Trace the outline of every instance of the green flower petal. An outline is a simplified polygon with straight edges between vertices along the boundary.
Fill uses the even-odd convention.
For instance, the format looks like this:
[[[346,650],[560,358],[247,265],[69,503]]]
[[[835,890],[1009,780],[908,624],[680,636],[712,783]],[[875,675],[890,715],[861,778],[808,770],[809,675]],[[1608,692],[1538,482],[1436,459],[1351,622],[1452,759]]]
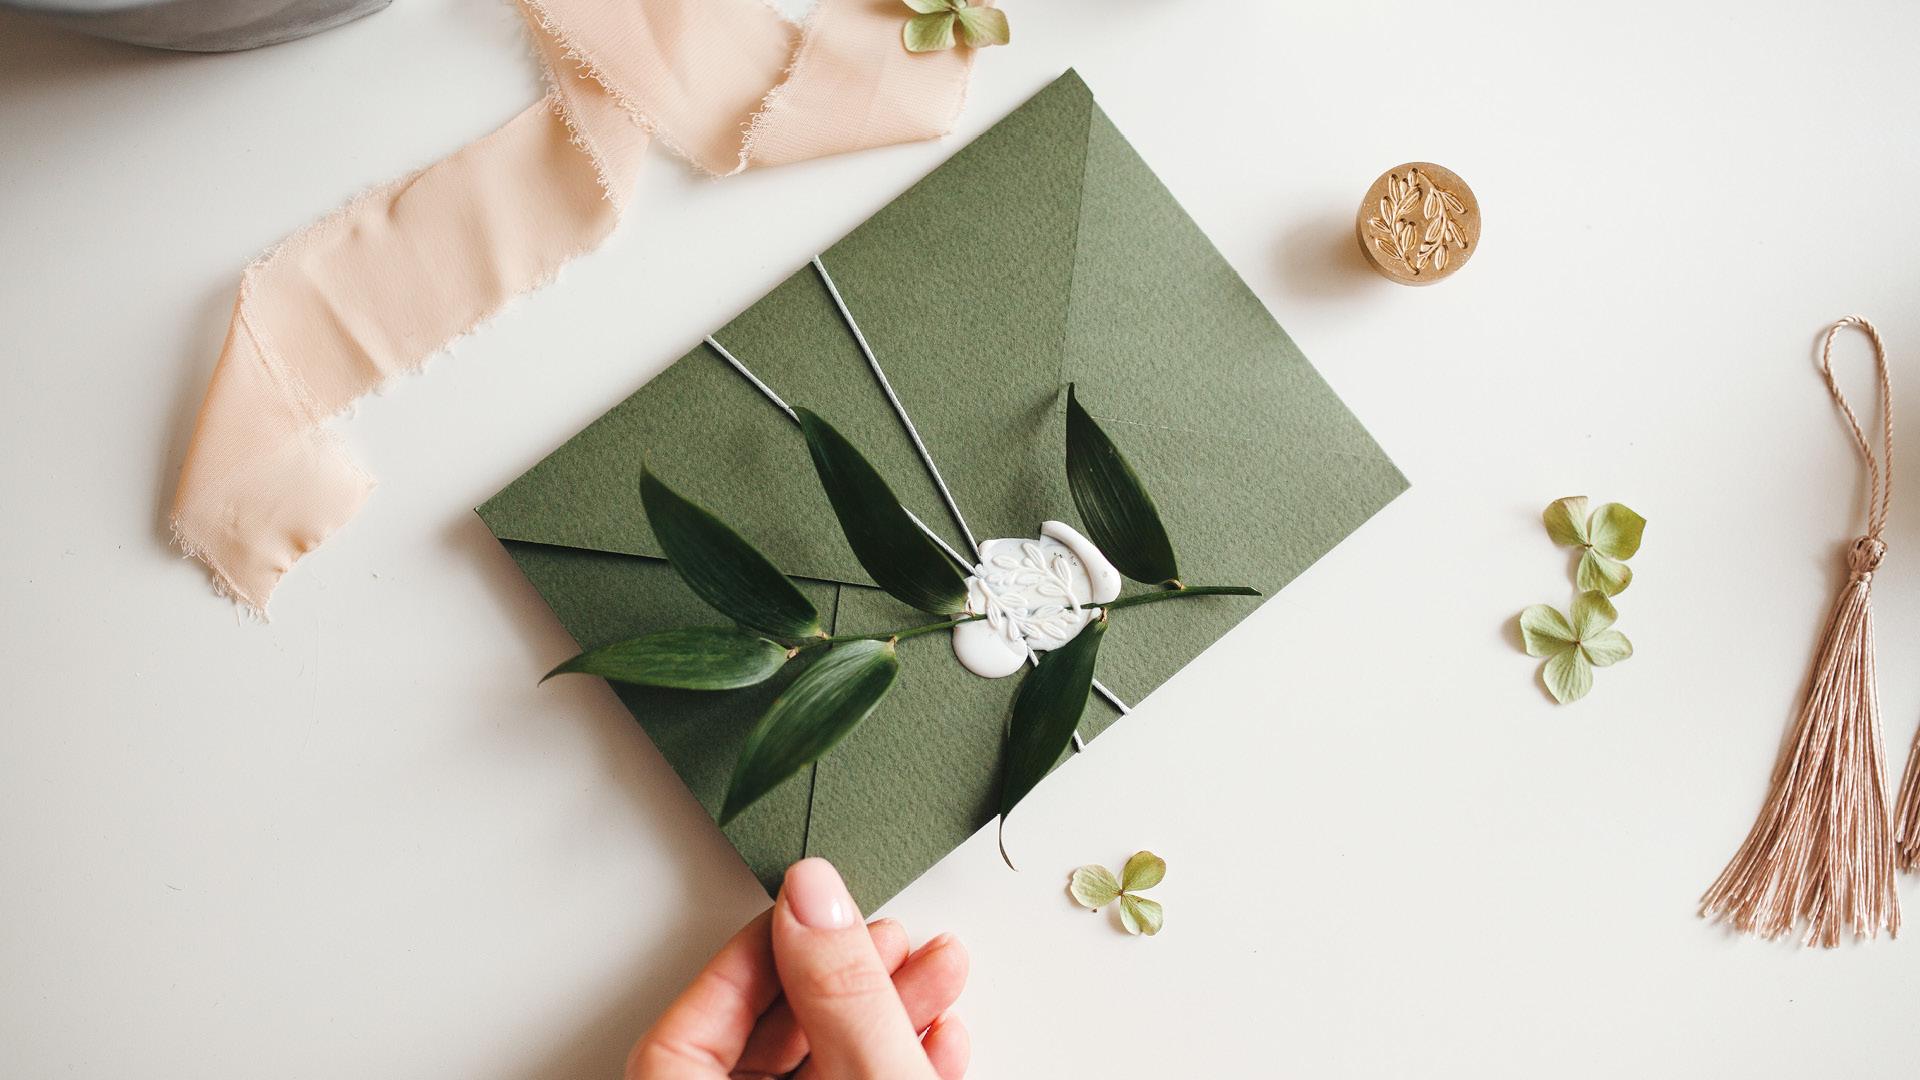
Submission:
[[[1640,547],[1646,523],[1645,519],[1621,503],[1607,503],[1595,511],[1589,530],[1589,542],[1595,550],[1612,558],[1622,560],[1630,559]]]
[[[1518,616],[1524,647],[1528,655],[1538,657],[1554,656],[1572,649],[1577,640],[1572,626],[1564,615],[1550,605],[1538,604],[1526,609]]]
[[[1111,903],[1120,896],[1122,889],[1121,883],[1110,870],[1103,866],[1090,864],[1076,869],[1070,877],[1069,892],[1074,900],[1083,906],[1096,911]]]
[[[937,13],[919,14],[909,19],[903,30],[904,46],[911,52],[919,53],[948,50],[955,46],[954,28],[956,17],[952,10]]]
[[[1547,687],[1557,702],[1564,704],[1578,700],[1589,692],[1592,686],[1592,666],[1581,649],[1570,649],[1548,659],[1543,669],[1543,677]]]
[[[917,13],[926,14],[944,13],[952,11],[954,7],[952,0],[905,0],[906,5]]]
[[[1607,667],[1633,656],[1633,647],[1625,635],[1616,630],[1606,630],[1581,642],[1581,649],[1594,667]]]
[[[1156,886],[1164,879],[1166,872],[1166,862],[1150,851],[1136,852],[1127,862],[1122,873],[1123,886],[1126,891],[1135,892]]]
[[[1547,507],[1543,514],[1543,521],[1549,536],[1557,544],[1565,546],[1585,546],[1588,542],[1588,499],[1584,495],[1559,499]]]
[[[1608,596],[1618,595],[1630,585],[1633,577],[1632,570],[1627,564],[1602,554],[1595,549],[1589,547],[1583,554],[1576,573],[1576,586],[1583,591],[1597,591]]]
[[[1125,894],[1121,899],[1121,915],[1122,925],[1129,934],[1153,936],[1161,931],[1164,920],[1163,908],[1157,901]]]
[[[1617,619],[1617,612],[1613,605],[1603,593],[1596,591],[1588,591],[1580,594],[1575,600],[1572,607],[1572,623],[1576,640],[1584,641],[1595,636],[1612,625]]]
[[[1010,28],[1006,14],[997,8],[977,6],[960,8],[956,12],[963,40],[969,47],[980,48],[996,45],[1007,45],[1010,41]]]

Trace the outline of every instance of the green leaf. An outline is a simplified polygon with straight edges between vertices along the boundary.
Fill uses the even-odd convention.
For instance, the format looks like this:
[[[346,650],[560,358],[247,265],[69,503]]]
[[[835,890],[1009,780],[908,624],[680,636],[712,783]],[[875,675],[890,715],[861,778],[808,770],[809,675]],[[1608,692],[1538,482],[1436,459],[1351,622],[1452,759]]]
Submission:
[[[1588,542],[1588,499],[1584,495],[1559,499],[1547,507],[1543,514],[1543,520],[1549,536],[1557,544],[1568,546],[1585,546]]]
[[[1574,648],[1549,657],[1543,669],[1543,678],[1552,696],[1561,704],[1570,703],[1586,695],[1592,687],[1592,665],[1581,649]]]
[[[1140,851],[1131,856],[1123,870],[1122,878],[1124,891],[1135,892],[1156,886],[1164,879],[1166,871],[1166,861],[1149,851]]]
[[[790,656],[786,648],[757,635],[731,628],[690,628],[665,631],[615,643],[580,654],[555,668],[545,678],[567,673],[595,674],[617,682],[693,690],[727,690],[760,684],[782,668]]]
[[[1582,641],[1579,646],[1594,667],[1607,667],[1631,657],[1633,653],[1632,644],[1620,631],[1608,629]]]
[[[1123,895],[1121,899],[1121,923],[1128,934],[1153,936],[1160,932],[1165,921],[1162,906],[1156,901],[1131,895]]]
[[[965,580],[936,544],[917,525],[867,459],[832,426],[805,408],[797,410],[819,478],[858,561],[885,591],[913,607],[936,614],[954,614],[964,610],[968,599]]]
[[[1616,595],[1624,591],[1631,583],[1633,575],[1631,569],[1627,564],[1604,555],[1594,548],[1589,548],[1583,552],[1576,573],[1576,587],[1583,591],[1596,591],[1608,596]]]
[[[1007,815],[1045,777],[1066,750],[1082,716],[1090,693],[1099,646],[1107,625],[1105,618],[1089,622],[1070,642],[1060,648],[1046,652],[1023,680],[1013,701],[1003,766],[1003,780],[999,807],[1002,833]]]
[[[1538,604],[1526,608],[1521,614],[1519,620],[1525,650],[1529,656],[1542,657],[1558,655],[1573,648],[1577,639],[1572,626],[1558,610],[1548,605]]]
[[[917,13],[929,14],[954,11],[956,0],[905,0],[906,5]]]
[[[893,684],[900,664],[891,641],[858,641],[834,646],[780,694],[749,735],[731,779],[719,823],[728,825],[739,813],[807,765],[814,763],[871,713]]]
[[[1617,611],[1604,594],[1597,591],[1583,592],[1574,600],[1571,611],[1571,621],[1576,641],[1584,641],[1593,637],[1609,627],[1617,620]]]
[[[1072,498],[1092,541],[1124,575],[1142,583],[1159,584],[1179,578],[1174,550],[1153,502],[1139,478],[1115,444],[1077,400],[1075,389],[1070,383],[1067,408],[1067,474]]]
[[[970,47],[978,48],[996,45],[1006,45],[1010,43],[1010,29],[1006,14],[997,8],[976,6],[957,8],[957,16],[963,40]]]
[[[1070,877],[1069,892],[1075,901],[1088,908],[1096,911],[1117,899],[1122,891],[1122,886],[1109,869],[1096,863],[1077,868]]]
[[[1638,550],[1642,541],[1646,520],[1625,505],[1617,503],[1607,503],[1595,511],[1589,530],[1589,540],[1594,550],[1613,559],[1622,560],[1630,559]]]
[[[909,18],[903,30],[903,41],[908,51],[918,53],[941,51],[953,48],[955,43],[954,29],[957,16],[952,11],[919,15]]]
[[[641,494],[650,525],[674,570],[702,600],[742,625],[778,637],[793,639],[821,636],[822,631],[816,610],[778,568],[740,535],[708,511],[679,495],[643,466]]]

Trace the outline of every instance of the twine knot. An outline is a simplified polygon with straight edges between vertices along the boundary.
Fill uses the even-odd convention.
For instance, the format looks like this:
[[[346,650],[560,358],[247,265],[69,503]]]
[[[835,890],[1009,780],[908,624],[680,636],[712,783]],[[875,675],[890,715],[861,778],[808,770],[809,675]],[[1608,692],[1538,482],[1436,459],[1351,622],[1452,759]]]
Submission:
[[[1859,580],[1867,580],[1879,568],[1887,550],[1887,544],[1876,536],[1866,536],[1858,539],[1850,546],[1848,557],[1848,563],[1852,576]]]

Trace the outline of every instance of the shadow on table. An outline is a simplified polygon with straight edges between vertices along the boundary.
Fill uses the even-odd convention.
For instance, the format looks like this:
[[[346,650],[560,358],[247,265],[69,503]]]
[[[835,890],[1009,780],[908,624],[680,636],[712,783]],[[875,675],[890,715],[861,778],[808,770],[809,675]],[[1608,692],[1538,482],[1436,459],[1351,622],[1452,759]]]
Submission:
[[[0,98],[12,103],[27,103],[51,98],[102,77],[196,62],[195,56],[105,41],[61,28],[29,14],[0,9]]]
[[[1276,257],[1280,275],[1288,288],[1309,297],[1330,297],[1351,295],[1382,280],[1368,267],[1356,241],[1351,211],[1327,209],[1314,214],[1287,229],[1279,242]]]

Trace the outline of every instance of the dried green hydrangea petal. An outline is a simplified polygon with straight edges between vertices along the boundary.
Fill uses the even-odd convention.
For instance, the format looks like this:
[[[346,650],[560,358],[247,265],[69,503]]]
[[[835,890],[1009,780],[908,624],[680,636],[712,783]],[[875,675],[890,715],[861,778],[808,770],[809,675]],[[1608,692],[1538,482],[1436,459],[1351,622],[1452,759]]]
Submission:
[[[1167,867],[1165,861],[1150,851],[1143,850],[1130,857],[1122,872],[1122,888],[1128,892],[1137,892],[1157,885],[1164,879]]]
[[[1594,667],[1607,667],[1633,656],[1633,648],[1626,636],[1619,631],[1609,629],[1581,642],[1580,647]]]
[[[1588,499],[1584,495],[1559,499],[1549,505],[1543,513],[1543,521],[1549,536],[1557,544],[1565,546],[1585,546],[1588,542]]]
[[[1160,904],[1152,900],[1128,894],[1121,897],[1121,921],[1128,934],[1154,936],[1161,931],[1164,921],[1164,913]]]
[[[1595,550],[1613,559],[1626,560],[1638,552],[1647,522],[1642,516],[1621,503],[1608,503],[1595,510],[1588,528],[1588,541]]]
[[[969,47],[978,48],[1010,44],[1010,28],[1006,13],[997,8],[978,6],[958,8],[956,13],[962,38]]]
[[[1596,635],[1614,624],[1618,617],[1615,607],[1604,594],[1597,591],[1586,591],[1577,596],[1572,607],[1571,618],[1575,640],[1583,641]]]
[[[956,15],[951,10],[932,13],[915,15],[908,20],[903,31],[903,41],[908,51],[917,53],[943,51],[954,47]]]
[[[1536,604],[1525,609],[1520,615],[1519,620],[1524,648],[1529,656],[1548,657],[1567,651],[1574,646],[1576,638],[1571,624],[1564,615],[1550,605]]]
[[[1111,903],[1120,896],[1122,888],[1121,883],[1110,870],[1103,866],[1090,864],[1076,869],[1070,877],[1069,892],[1075,901],[1083,906],[1096,911]]]
[[[1543,668],[1542,674],[1546,686],[1557,702],[1567,704],[1584,697],[1592,688],[1592,665],[1581,649],[1573,648],[1549,658]]]
[[[1609,557],[1590,547],[1583,554],[1576,573],[1576,586],[1583,591],[1597,591],[1609,596],[1617,595],[1625,590],[1631,583],[1633,575],[1631,568],[1625,563]]]

